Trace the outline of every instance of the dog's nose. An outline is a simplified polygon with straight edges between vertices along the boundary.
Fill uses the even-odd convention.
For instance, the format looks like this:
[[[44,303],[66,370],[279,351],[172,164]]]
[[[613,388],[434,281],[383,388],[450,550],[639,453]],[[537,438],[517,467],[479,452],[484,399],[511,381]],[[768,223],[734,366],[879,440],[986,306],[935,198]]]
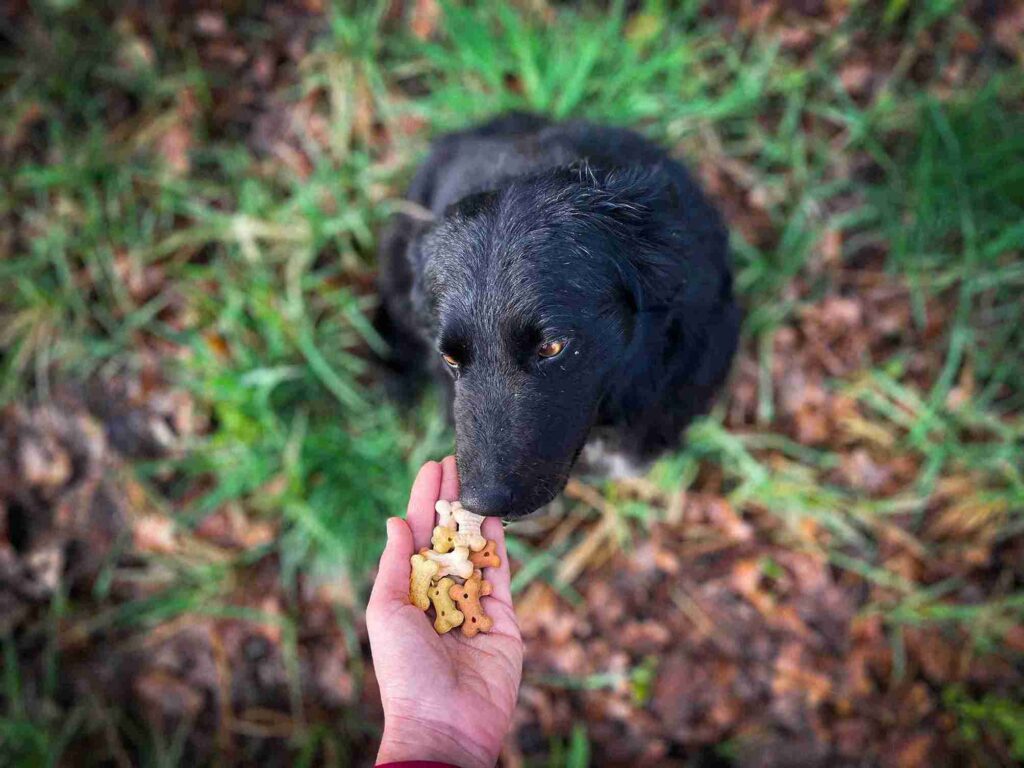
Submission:
[[[480,489],[472,488],[465,488],[461,495],[462,504],[467,509],[479,515],[496,517],[509,514],[511,510],[512,494],[510,489],[499,486],[493,486]]]

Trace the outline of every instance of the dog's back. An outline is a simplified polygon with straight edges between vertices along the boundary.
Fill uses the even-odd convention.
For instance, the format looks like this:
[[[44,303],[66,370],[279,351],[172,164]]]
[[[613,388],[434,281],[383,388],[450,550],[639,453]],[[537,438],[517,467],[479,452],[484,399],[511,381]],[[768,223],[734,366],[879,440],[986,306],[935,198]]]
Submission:
[[[440,216],[447,207],[470,194],[500,187],[508,180],[579,162],[607,169],[662,165],[680,189],[691,189],[699,196],[699,192],[682,165],[668,157],[662,148],[629,130],[580,121],[554,123],[542,117],[527,113],[509,113],[477,126],[445,135],[434,142],[429,156],[412,181],[406,197]]]

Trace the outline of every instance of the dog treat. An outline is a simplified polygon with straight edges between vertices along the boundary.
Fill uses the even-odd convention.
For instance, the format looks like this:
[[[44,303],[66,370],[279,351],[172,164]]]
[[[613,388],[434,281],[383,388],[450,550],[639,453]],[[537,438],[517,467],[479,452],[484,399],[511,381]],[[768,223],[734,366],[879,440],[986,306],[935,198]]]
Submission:
[[[440,566],[438,571],[434,578],[436,580],[449,576],[456,576],[463,579],[470,577],[474,568],[468,559],[469,551],[467,547],[457,545],[450,553],[442,554],[429,550],[421,550],[422,555]]]
[[[410,602],[422,611],[427,611],[430,606],[430,600],[428,596],[432,580],[437,574],[440,567],[438,563],[434,562],[420,554],[414,554],[411,559],[412,570],[410,577]]]
[[[487,567],[499,567],[501,562],[496,552],[496,542],[493,540],[487,540],[485,546],[479,551],[470,553],[469,558],[474,568],[481,569]]]
[[[436,616],[434,623],[435,631],[439,634],[444,634],[464,623],[464,615],[456,606],[449,591],[454,587],[458,587],[452,578],[446,576],[440,579],[435,586],[431,587],[429,592],[430,600],[433,604]]]
[[[456,524],[452,516],[453,509],[462,507],[458,502],[451,502],[444,500],[438,500],[435,505],[435,510],[438,516],[438,526],[454,529],[456,528]],[[453,506],[458,504],[458,507]]]
[[[483,549],[486,544],[486,540],[481,533],[481,526],[485,518],[461,507],[453,508],[452,515],[458,526],[458,532],[455,538],[455,546],[465,546],[474,552]]]
[[[462,585],[454,584],[449,588],[449,595],[456,604],[463,615],[462,632],[467,637],[473,637],[479,632],[489,633],[493,625],[493,620],[484,613],[480,601],[481,597],[491,594],[491,584],[483,579],[480,570],[475,570],[472,576]]]
[[[465,637],[472,637],[481,632],[489,632],[494,622],[483,611],[481,596],[491,595],[491,584],[483,579],[481,568],[499,566],[501,562],[496,552],[496,542],[486,540],[481,533],[481,526],[485,518],[464,508],[459,501],[438,500],[435,505],[438,521],[432,532],[431,543],[432,549],[423,548],[411,558],[409,601],[422,611],[427,611],[433,606],[435,632],[444,634],[462,625]]]
[[[445,554],[451,552],[455,546],[455,539],[457,534],[455,530],[446,526],[438,525],[433,530],[431,542],[434,551],[441,554]]]

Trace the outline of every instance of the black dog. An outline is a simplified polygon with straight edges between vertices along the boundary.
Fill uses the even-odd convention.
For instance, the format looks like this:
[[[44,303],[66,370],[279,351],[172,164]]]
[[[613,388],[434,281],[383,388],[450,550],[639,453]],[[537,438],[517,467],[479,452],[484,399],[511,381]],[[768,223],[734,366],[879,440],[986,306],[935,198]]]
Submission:
[[[737,344],[740,313],[733,299],[726,231],[719,216],[681,165],[634,132],[582,122],[555,124],[533,115],[509,114],[472,129],[442,137],[412,182],[407,212],[396,216],[381,243],[381,310],[376,325],[391,346],[390,366],[404,376],[428,366],[443,374],[452,397],[462,498],[467,507],[481,514],[510,518],[529,514],[560,492],[585,444],[587,460],[596,444],[631,462],[644,462],[679,444],[683,427],[708,407],[726,375]]]

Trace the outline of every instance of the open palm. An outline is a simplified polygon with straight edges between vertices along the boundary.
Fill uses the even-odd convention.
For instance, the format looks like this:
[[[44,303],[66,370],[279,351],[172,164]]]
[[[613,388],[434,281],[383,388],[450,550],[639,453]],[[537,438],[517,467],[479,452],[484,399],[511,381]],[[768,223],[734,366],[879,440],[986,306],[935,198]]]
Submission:
[[[405,760],[441,760],[467,768],[494,765],[508,729],[521,678],[523,646],[511,599],[509,568],[502,525],[495,517],[486,520],[482,530],[486,538],[496,540],[501,567],[484,570],[493,592],[481,604],[494,623],[491,632],[467,638],[457,629],[440,636],[435,633],[430,617],[409,602],[410,557],[422,547],[429,547],[434,520],[434,503],[439,499],[458,499],[458,477],[454,459],[450,456],[440,464],[430,462],[421,469],[411,491],[406,521],[394,517],[388,521],[388,539],[367,609],[367,619],[371,648],[385,715],[385,730],[377,763]]]

